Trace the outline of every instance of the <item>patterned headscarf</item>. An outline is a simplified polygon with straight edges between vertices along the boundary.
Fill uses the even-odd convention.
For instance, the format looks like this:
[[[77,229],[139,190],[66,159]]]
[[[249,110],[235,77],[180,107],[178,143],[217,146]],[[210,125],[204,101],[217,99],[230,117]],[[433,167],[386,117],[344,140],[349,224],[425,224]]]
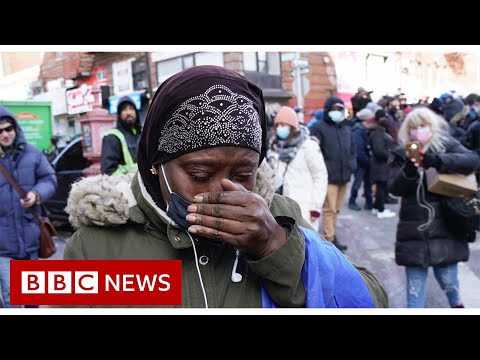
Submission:
[[[264,99],[261,89],[236,72],[221,67],[208,65],[189,68],[169,78],[158,88],[147,114],[141,137],[137,156],[139,171],[147,190],[159,207],[165,207],[156,175],[151,174],[150,168],[190,152],[213,147],[230,145],[250,148],[260,154],[259,165],[265,156],[266,148],[266,119]]]

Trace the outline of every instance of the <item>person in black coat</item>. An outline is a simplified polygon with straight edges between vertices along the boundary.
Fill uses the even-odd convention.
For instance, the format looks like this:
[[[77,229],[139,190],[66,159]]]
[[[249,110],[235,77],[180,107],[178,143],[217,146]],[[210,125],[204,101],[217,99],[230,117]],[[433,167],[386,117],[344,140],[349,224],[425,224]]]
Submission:
[[[101,173],[109,175],[119,175],[128,172],[135,172],[136,168],[138,144],[140,139],[141,131],[141,123],[138,111],[134,102],[129,96],[125,96],[119,99],[117,106],[117,116],[116,129],[121,133],[130,154],[130,157],[133,162],[133,166],[129,166],[128,161],[125,157],[122,141],[118,136],[110,133],[104,136],[102,140],[101,165]]]
[[[461,261],[467,261],[469,257],[469,249],[467,240],[450,232],[447,227],[440,207],[442,196],[428,191],[423,169],[435,168],[439,173],[449,173],[470,174],[480,167],[480,159],[477,154],[467,149],[449,134],[449,125],[444,119],[425,107],[421,107],[410,112],[405,119],[399,131],[400,146],[394,149],[389,160],[390,172],[388,187],[392,194],[402,197],[395,246],[395,255],[396,263],[406,267],[407,291],[407,307],[425,307],[425,286],[429,267],[433,267],[434,275],[447,297],[451,307],[464,307],[460,296],[457,263]],[[411,141],[417,141],[421,143],[423,157],[420,164],[407,157],[404,145]]]
[[[346,250],[346,246],[340,243],[336,237],[336,226],[337,216],[343,205],[347,189],[347,185],[356,167],[356,163],[355,148],[352,136],[352,130],[351,126],[347,126],[346,119],[347,114],[344,103],[340,98],[332,96],[325,101],[323,119],[315,124],[310,129],[311,135],[318,138],[328,173],[328,183],[326,199],[323,207],[322,226],[326,240],[333,242],[340,250]]]
[[[380,219],[395,217],[396,214],[388,209],[385,209],[385,198],[387,194],[387,183],[389,171],[389,168],[387,163],[389,155],[394,143],[392,136],[387,131],[389,124],[389,119],[384,110],[376,110],[375,117],[376,125],[369,129],[369,143],[372,154],[370,158],[370,174],[371,180],[376,184],[376,190],[375,201],[371,212]]]
[[[356,202],[356,200],[360,187],[363,181],[364,187],[365,203],[364,207],[367,211],[373,209],[372,192],[372,183],[370,175],[370,163],[371,151],[368,136],[369,120],[374,118],[374,114],[371,110],[364,108],[358,112],[354,118],[354,124],[352,128],[352,134],[354,145],[355,143],[357,167],[354,173],[354,180],[352,184],[349,201],[348,205],[350,209],[359,211],[361,208]]]

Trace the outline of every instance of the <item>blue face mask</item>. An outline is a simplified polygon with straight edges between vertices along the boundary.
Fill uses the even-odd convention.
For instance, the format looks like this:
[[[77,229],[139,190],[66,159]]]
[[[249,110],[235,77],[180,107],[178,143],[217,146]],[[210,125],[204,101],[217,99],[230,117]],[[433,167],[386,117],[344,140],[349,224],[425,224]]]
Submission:
[[[330,111],[328,114],[332,121],[336,122],[334,123],[339,123],[345,119],[344,113],[340,111],[336,110],[332,110],[334,111]]]
[[[167,203],[167,209],[166,214],[180,227],[185,230],[191,226],[191,223],[186,220],[186,217],[189,213],[187,207],[192,204],[192,203],[183,198],[179,195],[172,191],[166,178],[162,163],[161,167],[162,173],[170,195],[170,199]]]
[[[276,134],[279,139],[284,140],[290,135],[290,131],[289,127],[285,126],[278,126],[276,129]]]

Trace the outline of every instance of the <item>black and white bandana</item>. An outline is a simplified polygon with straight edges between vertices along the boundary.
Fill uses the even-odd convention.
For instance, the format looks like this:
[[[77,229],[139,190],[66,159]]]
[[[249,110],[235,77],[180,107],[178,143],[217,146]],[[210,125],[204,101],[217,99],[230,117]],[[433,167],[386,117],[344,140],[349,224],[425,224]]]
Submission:
[[[139,145],[137,158],[139,170],[147,190],[158,205],[163,208],[164,204],[158,184],[158,179],[149,169],[154,165],[160,164],[190,152],[217,146],[237,146],[249,148],[260,153],[260,164],[266,153],[266,120],[264,99],[261,89],[236,72],[221,67],[208,65],[189,68],[169,78],[158,88],[148,111]]]
[[[259,114],[252,101],[248,97],[236,93],[225,85],[213,85],[203,93],[188,99],[180,105],[165,124],[161,132],[158,142],[159,157],[163,159],[183,153],[214,146],[227,145],[236,145],[250,148],[260,153],[262,136]]]

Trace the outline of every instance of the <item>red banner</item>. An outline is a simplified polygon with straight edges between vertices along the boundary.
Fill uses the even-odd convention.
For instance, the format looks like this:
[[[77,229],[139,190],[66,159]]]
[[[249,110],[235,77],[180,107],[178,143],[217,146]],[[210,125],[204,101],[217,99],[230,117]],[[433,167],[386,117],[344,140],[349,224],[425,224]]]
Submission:
[[[177,260],[51,260],[47,261],[31,260],[12,260],[10,264],[11,270],[11,304],[16,305],[122,305],[126,306],[135,305],[181,305],[182,300],[181,261]]]

